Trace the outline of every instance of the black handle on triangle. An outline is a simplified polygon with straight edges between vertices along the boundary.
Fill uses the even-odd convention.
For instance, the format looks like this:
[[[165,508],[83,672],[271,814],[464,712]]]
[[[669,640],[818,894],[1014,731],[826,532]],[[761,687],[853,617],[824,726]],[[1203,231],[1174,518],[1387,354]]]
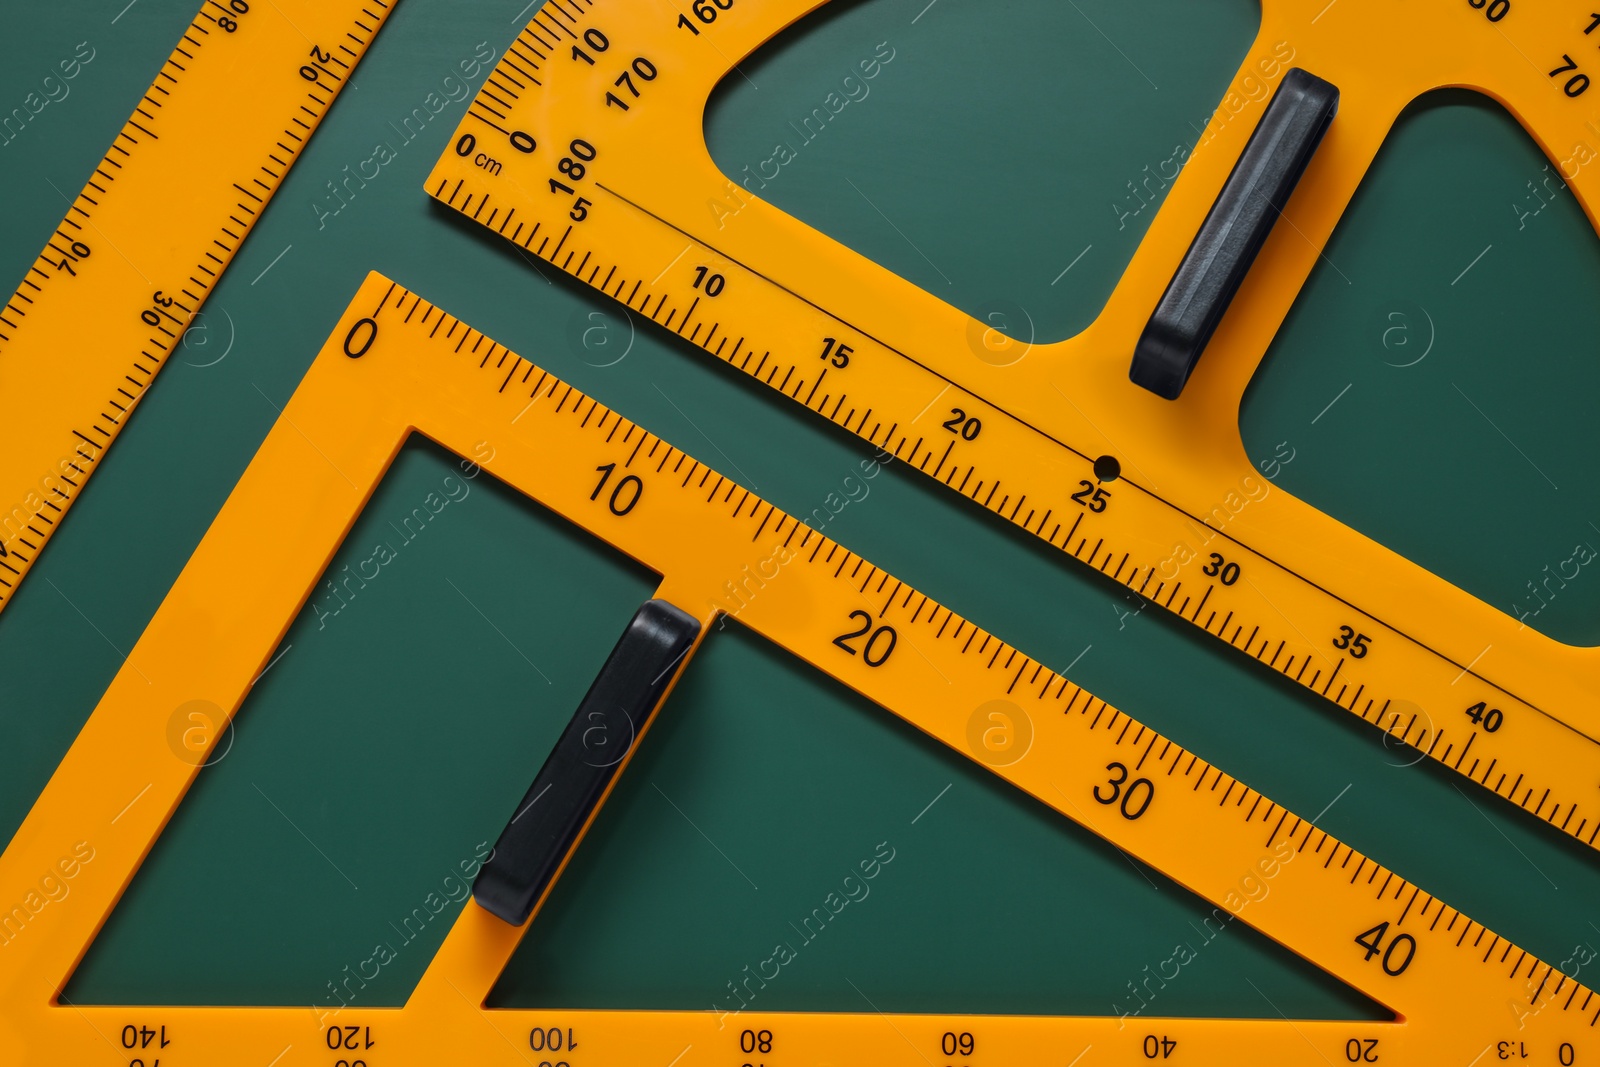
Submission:
[[[653,715],[667,687],[701,630],[700,622],[664,600],[650,600],[636,612],[498,840],[491,855],[474,880],[473,897],[479,905],[513,926],[525,923],[605,791]]]
[[[1130,370],[1130,380],[1166,399],[1177,399],[1219,322],[1337,112],[1340,93],[1337,87],[1297,67],[1288,71],[1147,324],[1135,348]]]

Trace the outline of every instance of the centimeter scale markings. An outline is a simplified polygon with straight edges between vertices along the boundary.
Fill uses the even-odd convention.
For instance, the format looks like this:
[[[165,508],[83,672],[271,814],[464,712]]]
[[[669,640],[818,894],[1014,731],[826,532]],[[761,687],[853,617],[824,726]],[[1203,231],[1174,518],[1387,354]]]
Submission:
[[[392,3],[381,0],[206,0],[0,314],[0,611],[5,606],[183,335],[387,16]]]
[[[1355,87],[1291,210],[1296,222],[1271,238],[1238,304],[1267,310],[1248,320],[1236,308],[1211,344],[1215,351],[1179,403],[1156,402],[1126,381],[1132,344],[1249,131],[1221,109],[1099,321],[1082,336],[1052,347],[1017,343],[933,299],[759,200],[749,182],[732,183],[709,161],[700,124],[707,94],[735,63],[818,3],[705,0],[682,4],[549,0],[506,51],[426,183],[430,195],[960,493],[1594,848],[1600,838],[1600,722],[1594,711],[1595,656],[1552,642],[1259,480],[1237,441],[1236,407],[1250,374],[1393,119],[1411,98],[1438,84],[1477,84],[1489,67],[1497,87],[1536,132],[1593,139],[1599,131],[1519,53],[1593,45],[1600,22],[1464,2],[1415,11],[1359,0],[1314,26],[1293,5],[1269,0],[1244,73],[1271,82],[1293,61]],[[1371,79],[1373,21],[1391,24],[1396,57],[1393,86]]]
[[[0,954],[0,1048],[17,1064],[105,1059],[106,1034],[173,1064],[323,1063],[354,1048],[372,1065],[537,1062],[553,1050],[572,1065],[745,1063],[758,1050],[768,1064],[1068,1063],[1093,1048],[1092,1063],[1467,1064],[1513,1058],[1536,1064],[1588,1064],[1600,1056],[1600,996],[1367,857],[631,422],[398,285],[374,273],[362,288],[0,862],[0,899],[15,899],[76,842],[93,841],[97,859],[76,873],[73,906],[43,910]],[[753,1012],[484,1008],[488,992],[525,931],[468,902],[404,1007],[208,1007],[57,1005],[54,998],[197,772],[166,747],[171,708],[202,699],[233,715],[406,439],[416,432],[477,461],[499,478],[664,576],[656,596],[685,610],[713,640],[726,582],[766,559],[777,571],[736,610],[739,622],[1213,902],[1209,923],[1247,922],[1396,1012],[1388,1022]],[[972,727],[1010,726],[1006,740]],[[239,559],[271,559],[268,567],[239,567]]]

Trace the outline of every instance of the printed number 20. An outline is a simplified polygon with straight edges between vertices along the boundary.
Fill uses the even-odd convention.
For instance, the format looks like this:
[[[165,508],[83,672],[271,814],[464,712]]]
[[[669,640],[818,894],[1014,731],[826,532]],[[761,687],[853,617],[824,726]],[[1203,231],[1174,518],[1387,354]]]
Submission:
[[[865,610],[855,610],[848,615],[851,620],[859,622],[859,628],[840,635],[833,640],[833,644],[852,655],[860,654],[864,662],[870,667],[881,667],[893,653],[897,640],[897,633],[892,626],[884,625],[873,628],[874,617]],[[866,642],[860,651],[847,642],[866,635]]]

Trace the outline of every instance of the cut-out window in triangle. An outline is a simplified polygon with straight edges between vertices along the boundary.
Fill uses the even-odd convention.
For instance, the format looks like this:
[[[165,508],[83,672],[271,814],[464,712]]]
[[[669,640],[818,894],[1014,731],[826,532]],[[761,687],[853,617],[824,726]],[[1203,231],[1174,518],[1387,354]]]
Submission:
[[[1012,1014],[1248,1015],[1266,1010],[1246,975],[1294,1017],[1387,1019],[1387,1012],[1143,864],[1136,863],[994,776],[739,626],[714,628],[488,999],[491,1007],[666,1008],[726,1012],[732,1026],[748,1011],[957,1012]]]
[[[317,1004],[206,1008],[79,1004],[57,997],[194,778],[171,744],[172,717],[199,699],[237,710],[326,573],[329,559],[413,432],[457,455],[471,454],[504,481],[664,578],[653,599],[698,607],[701,627],[719,617],[708,596],[747,558],[769,563],[732,610],[742,626],[1028,792],[1033,802],[965,770],[883,716],[861,716],[839,690],[752,639],[712,634],[735,664],[768,684],[757,696],[784,712],[769,724],[749,712],[735,727],[770,726],[794,739],[767,762],[745,759],[729,781],[689,775],[697,734],[733,712],[706,689],[643,762],[621,798],[635,808],[665,795],[683,821],[718,819],[694,837],[726,855],[699,858],[725,880],[724,862],[757,886],[767,877],[803,905],[812,893],[795,858],[739,869],[751,842],[772,829],[750,816],[771,815],[795,847],[824,853],[860,829],[871,856],[846,850],[840,888],[909,871],[1038,899],[1072,890],[1070,869],[1042,857],[1043,880],[1025,866],[1070,837],[1041,817],[1040,802],[1162,870],[1405,1018],[1292,1021],[1285,1013],[1230,1020],[1227,1033],[1281,1055],[1348,1047],[1481,1048],[1481,1013],[1520,1000],[1529,1037],[1552,1043],[1584,1027],[1592,994],[1389,870],[877,568],[386,279],[370,277],[5,855],[0,899],[35,899],[30,883],[78,839],[91,848],[62,904],[41,904],[0,952],[9,1031],[81,1063],[120,1033],[128,1050],[177,1039],[188,1056],[269,1061],[297,1043],[343,1050],[404,1040],[413,1056],[551,1045],[558,1010],[567,1049],[574,1033],[618,1062],[665,1060],[700,1041],[709,1050],[771,1041],[772,1026],[727,1028],[704,1006],[681,1011],[486,1008],[493,987],[527,930],[466,904],[401,1007]],[[963,1034],[1018,1049],[1047,1027],[1074,1040],[1203,1044],[1217,1023],[1164,1015],[1155,1034],[1106,1013],[1080,1017],[885,1015],[869,1009],[784,1020],[786,1046],[821,1050],[846,1031],[868,1059],[910,1025],[932,1053],[942,1028],[961,1051]],[[825,826],[809,827],[806,808],[720,811],[704,803],[807,777],[800,762],[830,729],[861,742],[827,765],[851,779],[832,794],[811,789]],[[876,920],[863,939],[948,971],[913,914],[905,925]],[[890,812],[909,823],[948,818],[952,836],[922,855],[867,823]],[[1101,892],[1146,893],[1106,848],[1078,842]],[[925,786],[917,797],[866,775],[867,759],[894,760]],[[661,810],[634,827],[625,803],[608,843],[673,823]],[[675,824],[650,841],[658,860],[699,845]],[[1279,962],[1275,979],[1327,997],[1327,981]],[[501,783],[500,812],[486,827],[515,826],[517,783]],[[590,545],[567,546],[559,561],[599,558]],[[989,862],[971,877],[958,866],[965,850]],[[991,822],[1022,847],[980,839]],[[1345,994],[1326,1014],[1363,1015]],[[516,601],[517,572],[494,597]],[[620,849],[589,849],[602,869]],[[1122,984],[1145,988],[1143,962]],[[470,707],[454,728],[471,733]]]
[[[506,810],[526,786],[529,756],[553,744],[620,626],[656,580],[480,469],[415,436],[400,453],[288,632],[246,704],[210,753],[199,752],[217,716],[201,702],[174,710],[169,758],[207,762],[65,989],[65,1000],[82,1004],[245,1004],[395,1006],[403,1004],[459,913]]]
[[[1574,645],[1600,644],[1600,533],[1590,503],[1600,491],[1600,472],[1575,445],[1591,427],[1600,374],[1594,338],[1600,334],[1600,242],[1560,170],[1497,102],[1463,90],[1437,91],[1415,102],[1397,122],[1251,383],[1239,418],[1246,449],[1265,474],[1307,501],[1542,633]]]
[[[829,4],[775,38],[720,84],[707,105],[705,135],[714,160],[729,179],[971,315],[1030,341],[1054,341],[1080,332],[1097,316],[1249,49],[1260,19],[1254,0],[1203,3],[1173,0],[1136,4],[1083,0],[1079,3],[1012,6],[998,19],[993,8],[941,3],[911,22],[904,3]],[[982,218],[981,228],[950,226],[953,204],[963,205],[960,218]]]

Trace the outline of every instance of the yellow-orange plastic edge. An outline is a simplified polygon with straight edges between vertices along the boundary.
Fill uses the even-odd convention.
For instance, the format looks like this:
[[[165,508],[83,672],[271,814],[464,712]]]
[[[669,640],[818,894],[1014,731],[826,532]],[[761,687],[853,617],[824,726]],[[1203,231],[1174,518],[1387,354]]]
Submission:
[[[769,1066],[913,1067],[939,1061],[945,1033],[973,1035],[973,1064],[1140,1064],[1155,1058],[1200,1065],[1372,1062],[1413,1067],[1494,1061],[1505,1048],[1533,1063],[1586,1063],[1600,1052],[1600,997],[1429,894],[790,517],[748,491],[385,278],[370,275],[0,861],[0,1060],[12,1065],[127,1063],[131,1055],[178,1065],[322,1065],[355,1058],[386,1067],[539,1062],[532,1030],[577,1042],[560,1057],[575,1067],[741,1064],[741,1034],[770,1031]],[[404,442],[416,432],[459,454],[663,576],[657,593],[709,624],[735,610],[738,621],[1213,902],[1212,923],[1246,922],[1396,1012],[1395,1022],[1181,1019],[683,1011],[487,1010],[483,1001],[523,933],[468,902],[404,1008],[68,1006],[55,998],[193,780],[206,753],[178,759],[168,737],[175,711],[202,700],[234,715]],[[898,637],[876,666],[834,644],[862,609]],[[596,488],[604,465],[640,481],[635,503],[614,509]],[[69,900],[40,903],[38,879],[83,855]],[[1112,762],[1125,766],[1129,803],[1104,803]],[[732,603],[727,584],[767,574]],[[168,1044],[147,1049],[143,1033]]]
[[[487,80],[427,183],[429,194],[1034,534],[1594,848],[1600,837],[1600,650],[1557,643],[1260,478],[1242,447],[1237,417],[1244,389],[1398,114],[1415,97],[1443,85],[1479,88],[1508,107],[1555,162],[1592,221],[1600,185],[1600,130],[1585,95],[1571,98],[1550,72],[1570,53],[1582,68],[1600,68],[1588,7],[1468,0],[1264,1],[1258,36],[1102,313],[1082,334],[1060,343],[1023,345],[990,328],[761,200],[759,179],[728,180],[709,158],[701,125],[707,96],[740,60],[817,5],[815,1],[548,0]],[[1286,69],[1299,65],[1340,87],[1340,112],[1179,401],[1164,401],[1128,382],[1133,345]],[[944,425],[954,408],[982,423],[972,441]],[[1120,461],[1121,478],[1101,482],[1092,462],[1104,454]],[[1240,570],[1231,586],[1214,581],[1215,554]],[[1483,707],[1503,714],[1483,729]]]
[[[0,314],[0,612],[5,607],[172,352],[389,13],[392,3],[380,0],[206,0]]]

